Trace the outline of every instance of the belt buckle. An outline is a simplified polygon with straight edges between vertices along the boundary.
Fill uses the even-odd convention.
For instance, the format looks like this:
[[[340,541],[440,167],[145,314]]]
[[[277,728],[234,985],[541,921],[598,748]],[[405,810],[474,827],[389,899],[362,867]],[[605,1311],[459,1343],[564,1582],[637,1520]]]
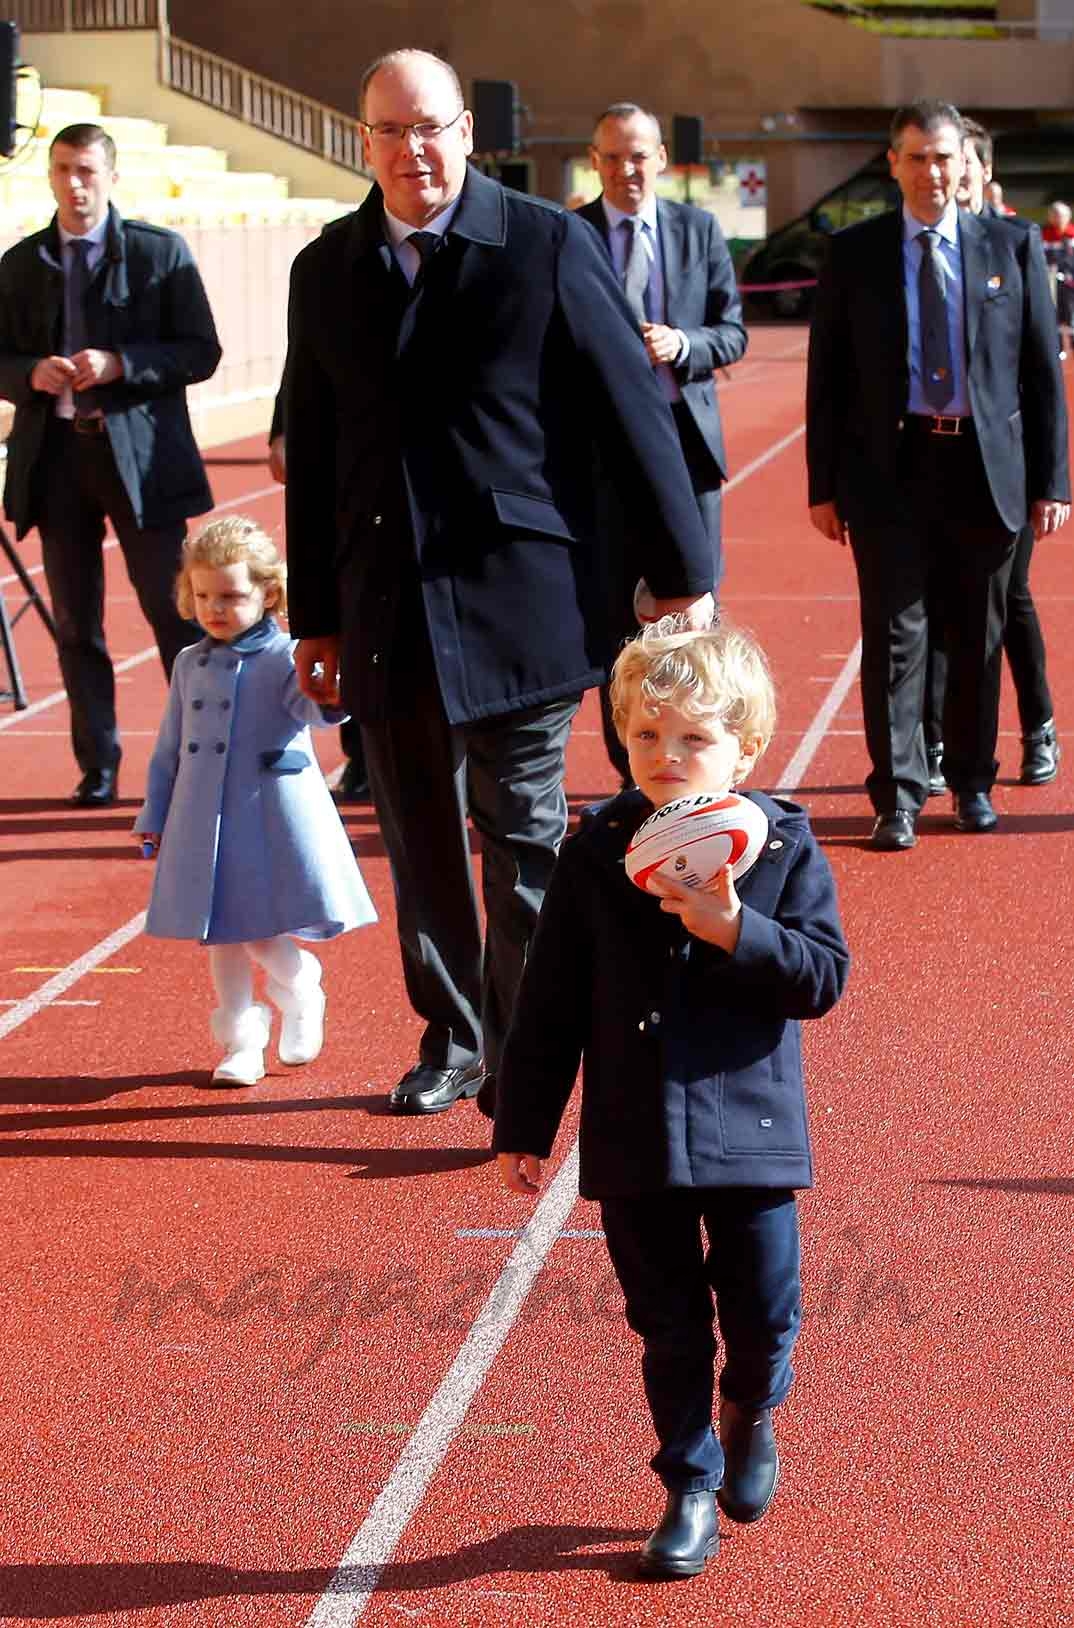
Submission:
[[[103,419],[89,415],[80,415],[76,414],[72,422],[76,433],[85,436],[96,437],[104,433],[104,426]]]
[[[932,421],[932,434],[944,436],[956,436],[961,434],[961,417],[956,415],[935,415]]]

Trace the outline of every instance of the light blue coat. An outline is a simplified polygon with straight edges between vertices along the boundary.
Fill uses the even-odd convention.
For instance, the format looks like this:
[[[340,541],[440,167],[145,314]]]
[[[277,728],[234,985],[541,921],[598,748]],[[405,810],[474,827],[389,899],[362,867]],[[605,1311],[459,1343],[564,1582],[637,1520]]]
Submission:
[[[162,835],[145,932],[157,936],[220,943],[248,942],[288,934],[312,940],[327,939],[376,919],[361,873],[313,752],[309,726],[330,727],[344,715],[325,711],[300,693],[293,661],[293,644],[269,616],[230,645],[209,638],[181,652],[175,663],[167,709],[150,765],[146,800],[133,829]]]

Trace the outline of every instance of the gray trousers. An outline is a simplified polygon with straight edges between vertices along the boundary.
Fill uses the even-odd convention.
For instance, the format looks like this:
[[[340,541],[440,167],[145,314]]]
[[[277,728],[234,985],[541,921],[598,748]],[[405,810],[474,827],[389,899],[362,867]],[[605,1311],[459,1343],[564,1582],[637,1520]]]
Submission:
[[[435,1067],[460,1067],[483,1057],[488,1071],[495,1074],[536,919],[567,822],[564,770],[565,749],[579,697],[455,727],[449,724],[432,674],[420,697],[408,697],[407,709],[361,729],[373,798],[392,869],[404,976],[411,1005],[426,1024],[419,1048],[420,1061]],[[467,824],[468,811],[480,842],[485,929],[482,933]]]

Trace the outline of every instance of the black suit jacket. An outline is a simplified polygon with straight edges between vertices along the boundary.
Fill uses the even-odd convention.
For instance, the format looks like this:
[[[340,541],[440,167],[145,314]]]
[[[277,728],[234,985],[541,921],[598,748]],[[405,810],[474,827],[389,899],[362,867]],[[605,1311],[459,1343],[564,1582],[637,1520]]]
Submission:
[[[185,241],[170,229],[123,219],[111,205],[104,254],[94,273],[86,301],[87,326],[93,346],[118,353],[123,365],[123,378],[95,390],[95,400],[103,411],[116,464],[140,528],[158,529],[211,509],[212,496],[190,425],[185,387],[213,375],[222,355],[205,289]],[[5,508],[20,537],[37,522],[41,501],[42,449],[56,398],[30,388],[30,375],[39,359],[60,351],[63,331],[64,278],[61,241],[55,217],[48,227],[13,246],[0,261],[0,395],[16,404],[16,416],[9,441]]]
[[[807,413],[807,449],[810,505],[834,500],[844,521],[854,530],[891,519],[898,511],[897,450],[910,387],[903,261],[903,216],[900,208],[834,235],[817,291],[810,342]],[[958,212],[963,273],[968,392],[982,457],[994,504],[1004,526],[1013,533],[1025,526],[1032,501],[1069,498],[1066,408],[1057,352],[1055,314],[1037,227],[1019,218],[985,218]]]
[[[422,607],[448,719],[454,724],[525,708],[578,692],[602,679],[609,644],[601,588],[604,565],[595,520],[594,463],[606,458],[648,534],[647,575],[659,596],[697,595],[712,588],[713,562],[669,411],[654,380],[632,318],[590,229],[566,211],[503,188],[471,168],[449,229],[412,295],[385,239],[381,191],[374,187],[355,215],[302,250],[292,269],[285,409],[290,622],[297,636],[341,634],[344,693],[350,710],[369,722],[392,703],[383,678],[390,656],[398,673]]]
[[[710,454],[720,481],[727,479],[727,463],[713,372],[742,358],[747,346],[747,336],[731,258],[718,222],[712,214],[696,207],[660,199],[657,203],[657,222],[661,245],[667,325],[682,330],[690,340],[686,360],[672,367],[685,403]],[[600,196],[576,212],[597,229],[610,256],[608,221]]]

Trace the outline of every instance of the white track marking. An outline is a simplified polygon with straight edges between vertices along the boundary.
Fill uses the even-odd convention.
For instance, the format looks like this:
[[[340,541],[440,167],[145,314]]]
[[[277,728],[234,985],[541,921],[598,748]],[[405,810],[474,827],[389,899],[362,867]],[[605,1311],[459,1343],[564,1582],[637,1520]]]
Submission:
[[[805,433],[805,423],[803,422],[763,453],[753,460],[726,482],[722,489],[723,494],[728,493],[758,470],[766,465]]]
[[[575,1203],[578,1149],[576,1141],[515,1247],[456,1358],[445,1375],[382,1490],[342,1558],[334,1576],[306,1622],[305,1628],[351,1628],[364,1614],[379,1579],[461,1427],[467,1410],[506,1339],[546,1257]],[[861,649],[854,648],[784,772],[781,783],[784,792],[793,791],[810,764],[857,671]],[[764,466],[803,433],[804,424],[749,464],[728,487]]]
[[[51,1004],[74,984],[122,948],[142,931],[147,916],[142,910],[127,922],[18,1003],[0,1019],[0,1040],[5,1037]]]

